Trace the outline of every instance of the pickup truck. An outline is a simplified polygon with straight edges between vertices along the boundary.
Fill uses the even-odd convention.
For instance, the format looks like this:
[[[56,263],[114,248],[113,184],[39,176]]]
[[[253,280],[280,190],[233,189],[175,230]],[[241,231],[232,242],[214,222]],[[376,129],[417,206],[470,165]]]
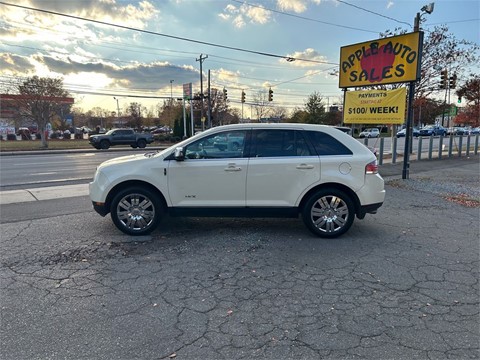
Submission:
[[[120,145],[129,145],[133,148],[145,148],[147,144],[153,143],[154,139],[152,134],[144,133],[135,133],[133,129],[113,129],[104,134],[93,135],[89,137],[89,143],[97,149],[107,149],[111,146]]]
[[[232,134],[227,135],[229,136],[215,136],[213,146],[217,148],[222,151],[229,150],[237,151],[239,148],[243,147],[244,139],[244,135],[242,134],[238,135]]]

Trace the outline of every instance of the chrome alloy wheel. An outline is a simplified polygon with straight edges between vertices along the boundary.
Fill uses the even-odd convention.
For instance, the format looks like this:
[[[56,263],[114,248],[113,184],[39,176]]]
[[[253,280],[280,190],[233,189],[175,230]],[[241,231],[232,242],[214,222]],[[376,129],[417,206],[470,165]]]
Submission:
[[[336,233],[346,225],[350,214],[347,203],[341,198],[331,195],[318,198],[311,208],[311,219],[312,223],[320,232],[327,233]]]
[[[129,193],[120,199],[116,208],[116,214],[119,221],[123,226],[132,232],[140,232],[151,225],[155,218],[156,210],[154,204],[149,198],[142,194],[136,193]]]

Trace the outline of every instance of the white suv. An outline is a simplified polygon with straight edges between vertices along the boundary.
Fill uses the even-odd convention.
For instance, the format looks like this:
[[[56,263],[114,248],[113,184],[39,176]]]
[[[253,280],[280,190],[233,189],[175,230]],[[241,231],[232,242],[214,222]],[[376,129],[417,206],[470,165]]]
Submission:
[[[375,138],[380,136],[380,132],[378,128],[368,128],[361,132],[360,131],[359,137],[362,138],[366,137],[367,138],[371,138],[375,137]]]
[[[211,128],[161,152],[127,156],[106,161],[99,166],[89,187],[94,209],[103,217],[109,213],[115,225],[127,235],[144,235],[154,230],[167,212],[173,216],[297,217],[301,215],[307,227],[316,235],[329,238],[336,237],[346,232],[352,225],[355,215],[361,219],[368,213],[375,213],[383,203],[385,195],[384,182],[378,172],[377,159],[369,149],[350,136],[331,126],[299,124],[238,124]],[[220,139],[236,139],[222,142],[226,146],[218,146]]]

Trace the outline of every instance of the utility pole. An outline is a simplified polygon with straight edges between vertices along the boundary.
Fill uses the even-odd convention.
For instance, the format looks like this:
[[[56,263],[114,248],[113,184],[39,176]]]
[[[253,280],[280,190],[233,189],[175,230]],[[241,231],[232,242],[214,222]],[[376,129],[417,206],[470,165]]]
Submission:
[[[204,60],[208,58],[208,55],[205,55],[201,54],[199,59],[197,59],[195,60],[200,62],[200,90],[201,108],[201,120],[202,120],[204,115],[203,110],[204,110],[203,107],[204,104],[203,99],[204,98],[203,91],[203,74],[202,65]]]
[[[210,68],[208,71],[208,89],[207,96],[208,96],[207,100],[208,108],[208,112],[207,116],[208,118],[207,127],[210,128],[212,127],[211,116],[211,89],[210,85],[211,77]]]

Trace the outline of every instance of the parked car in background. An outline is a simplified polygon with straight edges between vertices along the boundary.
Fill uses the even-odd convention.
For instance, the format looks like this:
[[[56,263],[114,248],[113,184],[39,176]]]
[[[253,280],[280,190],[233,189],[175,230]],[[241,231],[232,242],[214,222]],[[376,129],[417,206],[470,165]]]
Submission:
[[[370,128],[363,130],[359,135],[360,138],[375,138],[380,136],[380,132],[378,128]]]
[[[367,213],[376,213],[385,198],[384,181],[378,173],[377,158],[367,147],[349,135],[330,126],[306,124],[233,124],[209,129],[160,152],[128,156],[109,160],[99,165],[89,186],[90,196],[95,211],[104,216],[110,213],[112,220],[119,230],[130,235],[146,235],[156,228],[166,213],[175,216],[297,217],[301,216],[308,229],[319,237],[334,238],[347,232],[356,217],[362,220]],[[238,147],[232,145],[223,150],[214,144],[220,139],[229,143],[229,139],[236,141],[242,137]]]
[[[477,128],[472,128],[472,130],[470,132],[471,135],[478,134],[480,134],[480,127],[475,127]]]
[[[161,126],[163,127],[158,127],[150,130],[151,133],[154,134],[168,134],[172,132],[172,129],[168,126]]]
[[[132,129],[113,129],[104,134],[92,135],[89,138],[89,143],[97,149],[107,149],[111,146],[118,145],[129,145],[133,148],[145,148],[147,144],[154,142],[153,135],[148,133],[137,133]]]
[[[447,130],[443,127],[438,125],[428,125],[426,126],[425,126],[419,130],[419,136],[443,136],[447,134]]]
[[[397,132],[396,135],[397,138],[404,137],[406,136],[406,128],[404,128]],[[412,134],[414,137],[418,137],[419,135],[420,134],[418,129],[416,128],[412,128]]]

